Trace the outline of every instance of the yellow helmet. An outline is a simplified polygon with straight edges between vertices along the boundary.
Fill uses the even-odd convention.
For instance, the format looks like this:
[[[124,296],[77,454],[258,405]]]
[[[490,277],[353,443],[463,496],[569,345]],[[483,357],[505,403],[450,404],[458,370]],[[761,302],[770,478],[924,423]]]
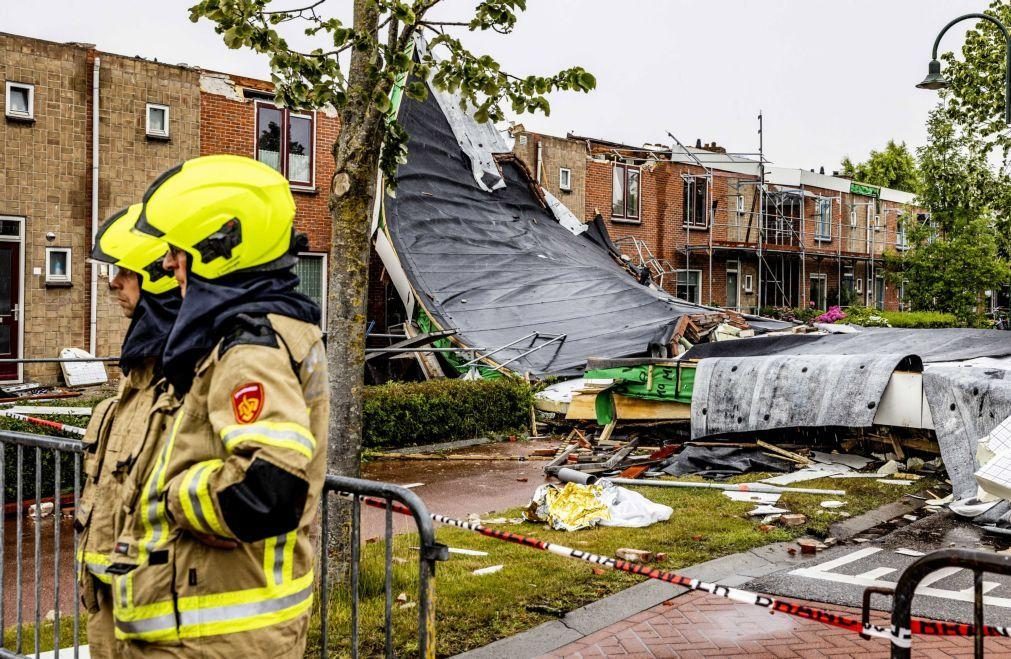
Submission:
[[[169,246],[162,240],[138,232],[134,229],[142,211],[142,204],[135,204],[114,214],[104,222],[97,232],[94,246],[91,256],[93,260],[113,264],[136,273],[141,277],[142,289],[149,293],[158,294],[170,291],[178,285],[172,274],[162,267],[162,260]]]
[[[287,179],[271,167],[250,158],[230,155],[213,155],[192,159],[162,174],[148,189],[143,198],[144,208],[136,228],[190,254],[190,271],[209,280],[240,270],[287,267],[295,263],[293,258],[286,259],[292,246],[295,205]]]

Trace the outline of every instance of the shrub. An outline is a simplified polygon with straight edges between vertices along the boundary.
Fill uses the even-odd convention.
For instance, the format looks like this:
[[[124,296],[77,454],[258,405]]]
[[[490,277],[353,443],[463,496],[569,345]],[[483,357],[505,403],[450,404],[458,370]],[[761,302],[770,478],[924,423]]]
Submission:
[[[366,388],[363,405],[363,445],[368,448],[387,448],[423,444],[474,437],[482,433],[506,431],[525,427],[529,424],[532,395],[530,387],[526,382],[507,377],[494,380],[469,381],[457,379],[444,379],[413,383],[391,383]]]
[[[891,327],[890,322],[881,314],[884,313],[876,309],[857,305],[846,308],[846,322],[852,324],[867,327]]]
[[[846,315],[839,306],[831,306],[825,313],[815,318],[815,322],[822,323],[831,324],[846,318]]]
[[[954,314],[934,311],[918,311],[906,312],[884,311],[878,313],[890,322],[891,327],[914,328],[940,328],[963,327]]]

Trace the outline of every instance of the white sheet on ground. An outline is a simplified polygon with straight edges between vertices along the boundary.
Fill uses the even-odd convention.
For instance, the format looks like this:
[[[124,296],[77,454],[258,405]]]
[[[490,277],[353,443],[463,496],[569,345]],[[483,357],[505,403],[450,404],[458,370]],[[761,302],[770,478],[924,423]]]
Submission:
[[[673,509],[668,506],[652,502],[640,493],[615,485],[603,478],[600,483],[606,483],[600,499],[607,505],[611,515],[611,520],[603,520],[598,523],[602,526],[623,527],[645,527],[661,521],[667,521],[673,513]]]

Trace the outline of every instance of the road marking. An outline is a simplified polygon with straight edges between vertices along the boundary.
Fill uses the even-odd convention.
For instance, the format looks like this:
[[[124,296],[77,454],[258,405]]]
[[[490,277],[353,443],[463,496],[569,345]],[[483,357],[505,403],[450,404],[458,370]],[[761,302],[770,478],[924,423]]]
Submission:
[[[896,582],[880,579],[886,575],[896,572],[896,568],[878,567],[856,575],[841,574],[834,570],[858,562],[883,550],[881,548],[869,547],[849,553],[821,564],[810,567],[799,568],[790,572],[789,575],[864,587],[895,588]],[[963,568],[947,567],[934,572],[921,581],[915,594],[957,601],[974,602],[973,587],[955,590],[934,587],[933,584],[961,572]],[[1006,608],[1011,608],[1011,598],[984,595],[984,605]],[[998,582],[983,581],[983,594],[990,592],[1002,584]]]

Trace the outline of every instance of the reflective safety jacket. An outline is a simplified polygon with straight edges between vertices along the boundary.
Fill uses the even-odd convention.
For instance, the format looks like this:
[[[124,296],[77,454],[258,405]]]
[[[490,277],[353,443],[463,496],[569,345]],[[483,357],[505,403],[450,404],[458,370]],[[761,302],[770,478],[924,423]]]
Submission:
[[[325,352],[318,326],[274,314],[263,317],[238,316],[236,326],[197,367],[191,390],[182,399],[139,484],[133,514],[112,555],[114,613],[117,638],[130,642],[191,647],[201,656],[301,657],[312,602],[315,516],[325,474],[329,397]],[[231,548],[216,539],[234,540]]]
[[[121,381],[117,396],[103,401],[94,407],[83,441],[84,447],[83,466],[84,486],[75,515],[75,525],[80,534],[77,557],[82,599],[84,607],[94,614],[98,605],[90,575],[107,584],[111,584],[111,576],[107,571],[115,541],[123,527],[123,486],[146,443],[156,442],[162,431],[159,415],[151,415],[158,397],[165,394],[166,384],[155,385],[153,357],[134,367]]]

